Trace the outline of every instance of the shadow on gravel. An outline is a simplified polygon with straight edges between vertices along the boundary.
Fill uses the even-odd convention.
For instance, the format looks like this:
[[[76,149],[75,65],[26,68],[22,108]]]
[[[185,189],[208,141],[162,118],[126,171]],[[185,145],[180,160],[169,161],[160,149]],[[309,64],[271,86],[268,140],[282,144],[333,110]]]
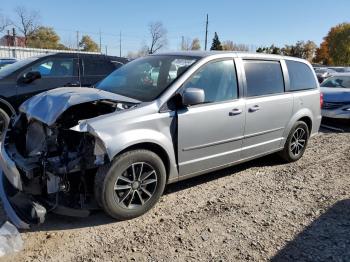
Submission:
[[[305,228],[296,238],[291,241],[270,260],[274,262],[287,261],[350,261],[350,199],[340,201],[331,207],[322,215]]]
[[[224,169],[199,176],[175,183],[167,186],[164,193],[164,195],[178,192],[183,190],[216,180],[220,178],[233,175],[238,172],[254,167],[282,165],[283,163],[279,157],[275,155],[270,155],[265,157],[235,166]],[[85,218],[78,218],[63,216],[51,213],[47,215],[45,223],[41,225],[32,227],[28,232],[45,231],[50,231],[74,229],[81,228],[90,227],[112,223],[119,223],[115,220],[106,215],[103,211],[94,211],[91,215]],[[2,208],[0,208],[0,221],[5,221],[5,215]]]
[[[349,133],[350,131],[350,120],[335,119],[329,118],[322,118],[320,132],[327,133]]]

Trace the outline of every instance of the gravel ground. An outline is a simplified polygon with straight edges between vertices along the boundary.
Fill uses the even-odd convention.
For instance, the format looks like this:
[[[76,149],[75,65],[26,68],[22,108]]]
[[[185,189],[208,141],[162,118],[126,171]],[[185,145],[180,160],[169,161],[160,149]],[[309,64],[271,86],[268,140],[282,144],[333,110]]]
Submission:
[[[312,139],[305,155],[300,161],[290,164],[282,164],[274,155],[231,168],[209,174],[168,186],[166,193],[156,207],[144,216],[129,221],[115,222],[101,212],[96,213],[86,219],[75,219],[53,215],[49,216],[45,224],[30,231],[23,231],[21,235],[25,243],[25,249],[18,253],[5,257],[0,261],[184,261],[234,261],[243,260],[260,261],[264,260],[283,261],[350,261],[350,133],[340,133],[324,132]],[[4,219],[3,211],[0,210],[0,219]]]

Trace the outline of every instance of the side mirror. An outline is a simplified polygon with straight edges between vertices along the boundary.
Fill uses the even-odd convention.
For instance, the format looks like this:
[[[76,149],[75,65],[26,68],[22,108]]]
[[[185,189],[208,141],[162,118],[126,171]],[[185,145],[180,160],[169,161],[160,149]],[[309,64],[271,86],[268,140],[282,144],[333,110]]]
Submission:
[[[30,83],[36,80],[41,78],[41,73],[38,71],[32,71],[28,72],[19,78],[19,81],[22,83]]]
[[[188,106],[204,103],[205,99],[205,94],[203,89],[197,88],[187,88],[184,92],[182,96],[182,101],[183,105]]]

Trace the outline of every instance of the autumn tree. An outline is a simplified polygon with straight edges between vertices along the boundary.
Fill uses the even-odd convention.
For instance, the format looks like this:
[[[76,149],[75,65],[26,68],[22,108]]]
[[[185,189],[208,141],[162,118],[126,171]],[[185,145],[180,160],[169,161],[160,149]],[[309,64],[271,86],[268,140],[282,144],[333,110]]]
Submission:
[[[27,9],[23,6],[19,6],[15,8],[15,13],[17,16],[17,21],[15,25],[19,31],[23,34],[24,38],[24,42],[27,47],[27,45],[28,37],[35,31],[38,29],[39,25],[39,21],[40,15],[38,11],[30,10]]]
[[[210,50],[223,50],[221,43],[218,36],[217,32],[215,32],[214,36]]]
[[[97,52],[99,51],[99,47],[97,43],[93,41],[93,40],[90,36],[86,35],[83,35],[80,42],[79,43],[79,48],[83,51],[93,52]]]
[[[329,57],[334,64],[335,65],[349,66],[350,64],[350,23],[343,23],[331,28],[326,38],[327,46],[328,44]]]
[[[316,50],[316,54],[314,60],[316,63],[320,63],[324,65],[332,65],[333,63],[331,58],[330,57],[328,47],[328,41],[326,36],[323,41],[320,45],[320,47]]]
[[[151,42],[148,48],[148,53],[151,54],[155,53],[165,46],[167,45],[167,31],[161,22],[153,22],[149,24],[149,31],[151,38]]]
[[[57,49],[61,47],[59,42],[60,38],[54,30],[50,27],[45,27],[41,26],[31,34],[28,37],[27,46],[30,47],[36,48],[51,49]]]

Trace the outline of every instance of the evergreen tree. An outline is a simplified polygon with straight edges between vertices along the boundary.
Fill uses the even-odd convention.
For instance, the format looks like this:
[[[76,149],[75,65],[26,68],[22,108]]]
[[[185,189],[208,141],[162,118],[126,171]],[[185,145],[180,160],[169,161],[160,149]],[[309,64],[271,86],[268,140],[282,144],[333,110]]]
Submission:
[[[217,32],[215,32],[211,48],[209,49],[212,50],[223,50],[221,43],[218,36]]]

